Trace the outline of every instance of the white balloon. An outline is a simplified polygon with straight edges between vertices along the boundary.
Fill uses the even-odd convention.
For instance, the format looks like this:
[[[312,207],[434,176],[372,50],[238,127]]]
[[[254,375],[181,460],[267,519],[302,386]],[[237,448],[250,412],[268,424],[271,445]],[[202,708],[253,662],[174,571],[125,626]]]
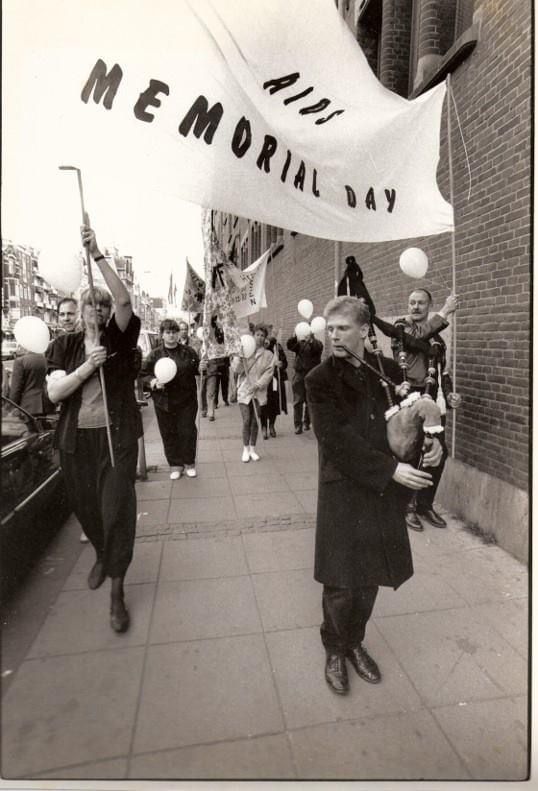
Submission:
[[[404,250],[400,256],[399,263],[401,270],[410,277],[418,279],[424,277],[428,270],[428,257],[421,249],[412,247]]]
[[[313,312],[313,305],[311,301],[307,299],[303,299],[299,301],[297,308],[299,313],[303,317],[308,320],[311,316]]]
[[[251,357],[254,353],[256,348],[256,342],[253,336],[248,334],[241,335],[241,344],[243,356],[247,358]]]
[[[318,317],[314,317],[310,323],[311,331],[315,334],[324,333],[326,326],[326,322],[325,318],[321,316],[316,316]]]
[[[204,336],[204,331],[203,327],[198,327],[196,331],[196,336],[199,340],[203,340]]]
[[[50,335],[48,327],[42,320],[34,316],[27,316],[18,320],[14,327],[14,332],[15,338],[20,345],[29,351],[41,354],[45,352],[50,342]]]
[[[82,262],[80,253],[76,253],[50,245],[43,248],[39,254],[38,263],[38,270],[40,275],[56,289],[67,294],[75,292],[80,286],[82,279]]]
[[[165,384],[171,381],[175,376],[177,372],[177,365],[170,357],[162,357],[156,363],[154,369],[155,376],[160,384]]]
[[[294,332],[298,340],[304,340],[310,335],[311,331],[311,327],[307,322],[303,321],[298,323],[295,328]]]

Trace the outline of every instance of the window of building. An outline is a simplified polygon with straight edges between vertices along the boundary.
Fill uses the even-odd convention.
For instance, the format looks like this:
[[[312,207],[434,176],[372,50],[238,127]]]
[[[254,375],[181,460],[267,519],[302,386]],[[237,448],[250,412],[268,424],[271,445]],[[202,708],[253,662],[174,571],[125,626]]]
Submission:
[[[357,39],[363,50],[370,65],[384,86],[403,96],[415,97],[442,81],[463,60],[468,56],[476,44],[476,31],[473,26],[474,0],[393,0],[394,13],[384,18],[383,9],[383,0],[361,0],[358,11],[357,24]]]

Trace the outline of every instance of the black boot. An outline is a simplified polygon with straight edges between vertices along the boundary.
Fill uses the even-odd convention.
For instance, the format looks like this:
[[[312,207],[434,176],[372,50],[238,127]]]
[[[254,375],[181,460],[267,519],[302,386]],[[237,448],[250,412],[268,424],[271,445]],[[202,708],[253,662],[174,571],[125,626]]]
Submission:
[[[130,619],[129,614],[124,602],[123,577],[112,578],[111,595],[110,622],[112,628],[115,632],[120,633],[126,632],[130,624]]]

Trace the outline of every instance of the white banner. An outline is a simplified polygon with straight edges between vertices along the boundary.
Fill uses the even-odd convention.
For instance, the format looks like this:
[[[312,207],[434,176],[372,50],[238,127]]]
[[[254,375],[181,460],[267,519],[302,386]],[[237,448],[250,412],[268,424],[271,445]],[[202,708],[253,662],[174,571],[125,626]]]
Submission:
[[[16,90],[7,99],[5,121],[25,130],[17,137],[32,168],[34,186],[43,165],[69,164],[82,168],[93,212],[99,212],[99,194],[117,182],[131,185],[141,205],[154,200],[153,193],[169,193],[206,206],[314,236],[347,241],[378,241],[435,234],[453,230],[453,211],[437,188],[440,124],[445,88],[442,84],[411,102],[387,90],[376,80],[360,48],[335,7],[334,0],[108,0],[7,0],[4,9],[9,58],[6,68],[16,75]],[[19,50],[13,42],[20,35]]]
[[[232,299],[233,306],[235,313],[238,318],[244,317],[252,314],[267,306],[265,290],[265,284],[267,263],[270,255],[269,249],[263,255],[244,270],[233,267],[230,268],[229,273],[235,284],[237,289]]]

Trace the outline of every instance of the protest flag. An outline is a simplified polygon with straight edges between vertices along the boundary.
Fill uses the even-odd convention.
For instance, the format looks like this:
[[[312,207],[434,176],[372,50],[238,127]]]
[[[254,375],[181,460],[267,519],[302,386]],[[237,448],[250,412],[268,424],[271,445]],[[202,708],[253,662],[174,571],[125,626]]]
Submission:
[[[181,306],[181,309],[195,314],[201,312],[205,296],[205,284],[203,279],[195,272],[187,258],[186,263],[186,269],[185,282]]]

